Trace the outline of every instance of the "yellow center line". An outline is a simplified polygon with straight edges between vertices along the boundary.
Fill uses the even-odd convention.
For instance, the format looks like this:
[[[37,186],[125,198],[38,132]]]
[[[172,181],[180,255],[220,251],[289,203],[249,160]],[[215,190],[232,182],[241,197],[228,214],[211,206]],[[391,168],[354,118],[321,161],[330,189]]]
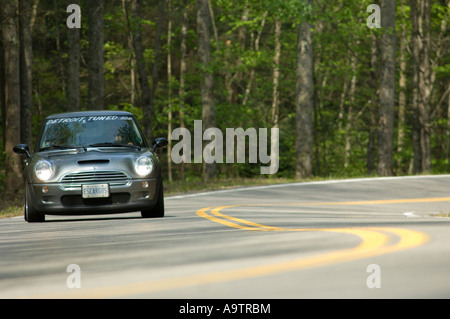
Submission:
[[[293,261],[261,266],[252,268],[252,278],[255,274],[266,275],[283,271],[296,270],[308,267],[316,267],[341,262],[364,258],[384,254],[390,253],[419,246],[425,243],[429,239],[426,234],[416,231],[404,229],[388,227],[346,228],[283,228],[265,225],[235,217],[223,214],[221,211],[225,209],[247,206],[267,206],[310,205],[362,205],[385,204],[438,202],[450,201],[450,197],[442,198],[404,199],[365,201],[339,202],[309,203],[269,204],[251,204],[210,207],[197,211],[198,215],[209,220],[220,223],[227,226],[243,230],[264,231],[310,231],[333,232],[349,234],[357,236],[361,239],[361,243],[355,248],[345,249]],[[392,238],[385,233],[393,234],[400,239],[394,244],[389,245]],[[211,215],[206,212],[210,211]]]
[[[225,209],[247,206],[316,205],[361,205],[384,204],[440,202],[450,201],[450,197],[442,198],[406,199],[344,202],[312,203],[269,204],[251,204],[208,207],[199,210],[195,213],[201,217],[226,226],[242,230],[261,231],[298,231],[302,232],[309,231],[332,232],[357,236],[361,241],[356,247],[334,251],[299,259],[243,268],[170,278],[153,281],[149,281],[88,289],[81,289],[77,291],[70,291],[66,294],[50,295],[40,295],[36,298],[109,298],[125,296],[130,296],[161,291],[215,283],[273,275],[274,274],[322,266],[380,255],[417,247],[424,244],[429,238],[426,234],[412,230],[389,227],[345,228],[283,228],[264,225],[244,219],[226,215],[220,212]],[[392,237],[386,234],[394,235],[398,240],[393,244]]]
[[[235,228],[239,228],[245,230],[252,230],[255,228],[249,227],[244,227],[235,223],[231,222],[227,220],[208,215],[206,212],[207,211],[211,209],[213,207],[207,207],[209,208],[200,209],[200,210],[196,212],[198,216],[208,219],[215,222],[220,223],[229,227]]]
[[[284,229],[277,227],[267,226],[256,223],[238,218],[222,214],[220,211],[224,209],[234,207],[238,207],[238,205],[233,205],[231,206],[221,206],[211,209],[211,213],[219,217],[226,218],[224,219],[217,218],[206,214],[205,210],[200,210],[197,214],[205,218],[215,221],[231,227],[247,230],[275,231],[284,231]],[[235,223],[231,223],[226,220],[231,220],[240,223],[245,224],[252,227],[241,226]],[[201,211],[201,215],[198,213]]]
[[[114,286],[93,288],[86,290],[82,289],[68,292],[66,295],[49,295],[45,296],[41,295],[37,298],[91,298],[95,299],[100,298],[111,298],[123,296],[130,296],[167,290],[224,282],[253,278],[272,275],[279,273],[327,265],[339,262],[343,262],[352,260],[362,256],[367,256],[381,248],[389,241],[389,237],[381,232],[368,230],[350,229],[324,229],[324,231],[333,231],[356,235],[364,239],[357,247],[318,255],[303,259],[298,259],[285,262],[281,262],[243,268],[207,273],[202,273],[194,275],[165,279],[154,281],[146,281],[135,283]],[[199,211],[200,215],[203,213]]]

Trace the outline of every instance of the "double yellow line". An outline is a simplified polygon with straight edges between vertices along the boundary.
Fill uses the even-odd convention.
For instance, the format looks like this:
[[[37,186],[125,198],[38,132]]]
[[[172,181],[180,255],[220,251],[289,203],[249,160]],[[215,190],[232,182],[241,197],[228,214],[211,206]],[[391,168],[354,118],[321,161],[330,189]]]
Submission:
[[[276,231],[319,232],[330,232],[355,235],[360,238],[361,241],[359,245],[353,248],[345,249],[306,258],[285,262],[257,267],[250,269],[245,269],[245,273],[259,276],[272,274],[281,272],[321,266],[379,255],[417,247],[425,243],[430,238],[426,234],[421,232],[405,229],[389,227],[345,228],[283,228],[265,225],[224,214],[222,211],[226,209],[235,208],[246,206],[270,206],[267,204],[247,204],[245,205],[235,205],[208,207],[197,211],[197,215],[212,221],[237,229],[252,231]],[[330,206],[341,205],[364,205],[387,204],[440,202],[450,201],[450,197],[439,198],[405,199],[340,202],[306,203],[272,204],[278,206],[321,206],[326,205]]]
[[[428,236],[421,232],[405,229],[388,227],[352,228],[283,228],[265,225],[224,214],[222,210],[246,206],[269,206],[265,204],[257,204],[255,205],[237,205],[209,207],[198,210],[196,214],[201,217],[226,226],[242,230],[253,231],[291,231],[308,232],[330,232],[353,235],[360,238],[360,244],[353,248],[343,249],[305,258],[242,268],[168,278],[154,281],[147,281],[104,287],[92,288],[85,290],[73,291],[65,295],[39,295],[38,298],[108,298],[146,294],[167,290],[246,279],[271,275],[279,273],[327,265],[380,255],[420,246],[428,240]],[[317,203],[294,203],[285,205],[359,205],[430,202],[450,201],[450,197],[443,198],[414,199],[353,202]],[[284,204],[276,204],[277,207]]]

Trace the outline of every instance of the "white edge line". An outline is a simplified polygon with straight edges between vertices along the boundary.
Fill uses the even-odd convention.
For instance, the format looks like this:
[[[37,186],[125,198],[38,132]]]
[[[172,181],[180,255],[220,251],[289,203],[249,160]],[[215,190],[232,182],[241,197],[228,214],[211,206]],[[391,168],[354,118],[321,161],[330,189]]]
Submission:
[[[179,199],[198,196],[202,196],[220,193],[224,193],[240,191],[244,191],[264,189],[277,188],[282,187],[301,186],[305,186],[317,184],[328,184],[347,183],[367,181],[399,180],[408,179],[414,179],[437,178],[446,178],[450,177],[450,175],[418,175],[416,176],[409,176],[387,177],[361,178],[350,179],[336,180],[318,181],[306,182],[299,182],[279,184],[268,185],[254,186],[244,187],[222,190],[216,190],[204,192],[189,194],[181,195],[177,195],[165,197],[165,200],[174,199]]]

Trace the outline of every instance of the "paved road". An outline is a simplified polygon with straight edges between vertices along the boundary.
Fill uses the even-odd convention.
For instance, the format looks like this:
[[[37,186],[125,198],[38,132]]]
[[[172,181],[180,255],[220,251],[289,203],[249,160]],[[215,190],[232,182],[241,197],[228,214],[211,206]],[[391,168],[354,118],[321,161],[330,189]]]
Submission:
[[[450,298],[450,218],[432,216],[441,213],[450,213],[450,175],[397,178],[386,178],[304,183],[248,188],[166,198],[166,217],[161,219],[141,219],[139,213],[75,217],[48,216],[46,223],[28,224],[21,218],[0,219],[0,298],[278,298]]]

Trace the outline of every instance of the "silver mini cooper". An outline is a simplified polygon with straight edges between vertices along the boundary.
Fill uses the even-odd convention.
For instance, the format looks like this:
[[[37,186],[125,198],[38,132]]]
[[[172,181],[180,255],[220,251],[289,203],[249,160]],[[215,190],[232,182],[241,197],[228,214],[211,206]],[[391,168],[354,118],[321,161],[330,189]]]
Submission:
[[[167,146],[167,140],[163,138],[156,138],[150,147],[147,142],[133,114],[120,111],[91,111],[59,114],[47,117],[43,125],[33,155],[26,144],[20,144],[14,147],[15,152],[26,156],[25,163],[25,173],[26,177],[24,213],[25,220],[29,222],[44,222],[46,214],[52,215],[103,214],[141,211],[142,217],[164,217],[164,205],[163,186],[159,159],[155,154],[155,148]]]

